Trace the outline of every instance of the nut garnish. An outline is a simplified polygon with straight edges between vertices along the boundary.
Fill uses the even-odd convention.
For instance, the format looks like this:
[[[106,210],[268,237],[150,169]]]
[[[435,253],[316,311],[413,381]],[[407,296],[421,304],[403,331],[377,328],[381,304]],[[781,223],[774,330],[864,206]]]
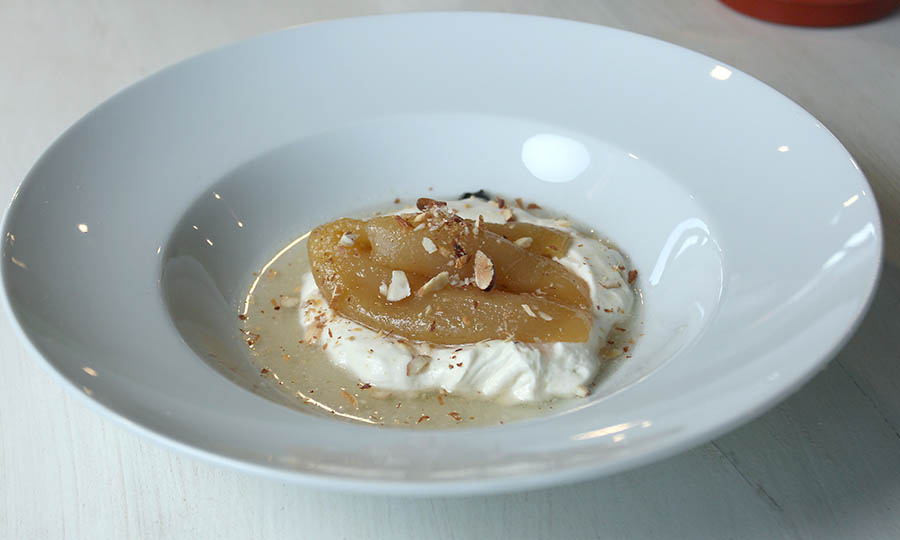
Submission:
[[[638,271],[636,270],[632,270],[628,272],[628,276],[627,276],[629,284],[633,283],[637,277],[638,273]]]
[[[427,253],[431,254],[437,251],[437,247],[433,241],[433,240],[428,237],[423,237],[421,242],[423,247]]]
[[[406,372],[407,376],[417,375],[427,368],[430,365],[432,358],[426,355],[417,355],[409,361],[406,367]]]
[[[534,240],[530,237],[522,237],[518,239],[514,242],[514,243],[520,247],[525,248],[527,248],[531,246]]]
[[[379,293],[383,296],[387,296],[388,292],[388,286],[384,283],[386,282],[382,281],[379,287]]]
[[[433,199],[427,198],[418,198],[417,201],[416,206],[421,212],[435,206],[441,207],[442,206],[446,206],[446,202],[441,201],[437,201]]]
[[[474,266],[475,278],[475,283],[478,288],[484,291],[488,291],[492,289],[495,281],[495,273],[493,263],[489,257],[481,251],[477,250],[475,256]]]
[[[394,218],[402,227],[407,229],[411,229],[413,228],[411,224],[399,215],[395,215]]]
[[[349,247],[354,245],[355,241],[358,237],[358,235],[353,233],[348,232],[343,234],[339,240],[339,245]]]
[[[410,296],[411,292],[409,283],[405,272],[398,270],[392,271],[391,282],[387,288],[386,298],[390,302],[400,301]]]
[[[541,311],[538,311],[538,316],[542,319],[546,321],[550,321],[554,319],[549,315]]]
[[[443,271],[433,277],[417,290],[416,296],[421,297],[433,293],[442,289],[449,284],[449,274],[447,271]]]
[[[528,304],[522,304],[521,306],[524,311],[531,317],[536,318],[536,316],[534,312]]]
[[[587,396],[591,393],[589,388],[582,384],[576,387],[575,391],[575,395],[578,397],[582,397],[582,398]]]
[[[357,401],[355,397],[344,389],[341,389],[340,392],[342,397],[349,402],[351,406],[356,407],[357,405]]]
[[[513,217],[513,213],[511,209],[507,207],[506,208],[502,208],[501,214],[506,222],[507,222],[511,221]]]

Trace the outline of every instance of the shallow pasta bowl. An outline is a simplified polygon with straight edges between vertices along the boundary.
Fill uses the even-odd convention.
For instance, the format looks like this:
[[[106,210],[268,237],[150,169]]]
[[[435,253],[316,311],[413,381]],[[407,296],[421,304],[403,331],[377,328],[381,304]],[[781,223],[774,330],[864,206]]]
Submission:
[[[343,20],[290,29],[228,46],[170,67],[117,94],[70,128],[40,159],[18,190],[3,222],[2,274],[5,305],[33,353],[62,383],[106,415],[163,444],[238,469],[312,485],[388,493],[443,494],[514,490],[594,477],[657,460],[705,441],[762,412],[805,382],[844,344],[870,301],[881,263],[882,231],[871,190],[850,155],[822,125],[793,102],[748,75],[715,60],[650,38],[587,24],[523,16],[457,13],[401,15]],[[260,396],[247,380],[233,314],[255,264],[292,238],[320,222],[426,193],[444,197],[480,188],[537,201],[615,240],[640,270],[642,337],[629,360],[603,378],[592,396],[563,412],[501,426],[440,431],[371,428],[307,415]]]

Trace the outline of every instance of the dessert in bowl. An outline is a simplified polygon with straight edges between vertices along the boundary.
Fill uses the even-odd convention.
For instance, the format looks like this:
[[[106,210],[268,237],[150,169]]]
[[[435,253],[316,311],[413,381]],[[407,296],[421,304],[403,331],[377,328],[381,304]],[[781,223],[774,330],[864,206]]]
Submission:
[[[113,97],[67,131],[42,157],[20,187],[4,219],[2,265],[4,300],[27,345],[61,382],[110,417],[164,444],[235,468],[315,485],[395,493],[460,493],[520,489],[607,474],[663,457],[710,438],[760,413],[803,383],[844,343],[869,302],[881,260],[881,228],[871,191],[849,154],[821,124],[788,99],[750,77],[713,59],[641,36],[584,24],[530,17],[486,14],[424,14],[346,20],[301,27],[239,43],[166,69]],[[286,275],[271,259],[305,233],[340,218],[371,220],[376,212],[411,211],[420,196],[452,203],[462,192],[484,187],[491,195],[537,203],[551,219],[567,218],[576,232],[614,241],[629,272],[634,268],[632,350],[598,366],[589,395],[549,394],[532,369],[533,394],[554,407],[475,425],[446,415],[446,430],[430,419],[414,427],[373,425],[337,416],[276,388],[287,364],[279,353],[265,375],[246,340],[256,315],[243,307],[256,277],[263,288]],[[254,299],[253,306],[281,317],[306,341],[302,307],[312,294],[301,278],[287,291]],[[449,364],[431,380],[385,375],[385,391],[448,392],[447,401],[472,397],[452,393]],[[345,391],[356,401],[378,387],[355,361],[349,353]],[[503,410],[532,406],[505,398],[528,397],[527,370],[520,386],[501,384],[493,402]],[[299,286],[296,307],[278,303]],[[526,301],[537,322],[550,312]],[[407,269],[407,278],[412,298],[421,286]],[[472,381],[468,388],[490,393],[487,385]],[[390,387],[398,379],[416,388]]]

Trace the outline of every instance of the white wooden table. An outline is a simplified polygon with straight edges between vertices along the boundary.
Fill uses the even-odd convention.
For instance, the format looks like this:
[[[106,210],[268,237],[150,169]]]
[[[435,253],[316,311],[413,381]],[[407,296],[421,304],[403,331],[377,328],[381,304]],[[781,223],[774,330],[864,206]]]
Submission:
[[[82,2],[0,0],[0,199],[7,201],[36,158],[67,126],[120,88],[166,65],[224,43],[290,25],[350,15],[429,9],[485,9],[523,12],[583,20],[647,34],[709,54],[762,79],[800,103],[832,129],[854,155],[874,187],[885,221],[888,260],[873,307],[853,340],[830,366],[798,393],[757,420],[713,442],[660,463],[609,478],[573,486],[513,495],[451,499],[402,499],[318,492],[235,473],[173,454],[106,421],[70,398],[23,351],[5,318],[0,318],[0,538],[362,538],[900,538],[900,25],[900,14],[873,24],[841,29],[802,29],[767,24],[739,15],[713,0],[546,0],[434,1],[286,0],[275,2],[94,0]]]

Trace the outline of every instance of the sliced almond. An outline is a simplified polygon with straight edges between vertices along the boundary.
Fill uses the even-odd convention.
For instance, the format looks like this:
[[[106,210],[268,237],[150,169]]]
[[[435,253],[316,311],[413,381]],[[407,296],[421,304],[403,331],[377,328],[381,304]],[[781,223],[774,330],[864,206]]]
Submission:
[[[461,269],[467,264],[471,257],[471,256],[467,254],[463,254],[463,255],[456,258],[454,262],[455,269]]]
[[[536,318],[536,316],[534,312],[531,307],[527,304],[522,304],[521,306],[522,308],[526,313],[528,315],[531,317]]]
[[[391,282],[388,287],[386,297],[389,302],[394,302],[402,300],[410,296],[411,292],[409,283],[405,272],[398,270],[392,271]]]
[[[493,263],[489,257],[481,251],[476,251],[474,264],[475,270],[475,283],[478,288],[484,291],[488,291],[493,288],[495,281],[495,273]]]
[[[530,237],[522,237],[518,239],[514,242],[514,243],[519,246],[526,249],[532,245],[533,241],[534,240]]]
[[[423,211],[434,206],[446,206],[446,202],[441,201],[437,201],[433,199],[427,198],[419,198],[416,204],[417,208],[421,211]]]
[[[507,207],[506,208],[502,208],[501,213],[501,214],[506,222],[511,221],[513,217],[513,213],[511,209]]]
[[[358,236],[357,234],[347,232],[343,234],[339,240],[339,245],[347,247],[353,246]]]
[[[430,365],[432,358],[427,355],[415,355],[409,362],[406,367],[406,372],[407,376],[417,375],[426,369]]]
[[[554,319],[549,315],[541,311],[536,312],[540,318],[546,321],[550,321]]]
[[[422,245],[427,253],[431,254],[437,251],[437,247],[432,239],[428,237],[422,237]]]
[[[449,274],[446,270],[436,275],[428,281],[416,291],[416,296],[421,297],[431,294],[442,289],[449,284]]]
[[[586,386],[582,384],[576,387],[575,391],[575,395],[578,397],[582,398],[588,396],[590,393],[590,389]]]

